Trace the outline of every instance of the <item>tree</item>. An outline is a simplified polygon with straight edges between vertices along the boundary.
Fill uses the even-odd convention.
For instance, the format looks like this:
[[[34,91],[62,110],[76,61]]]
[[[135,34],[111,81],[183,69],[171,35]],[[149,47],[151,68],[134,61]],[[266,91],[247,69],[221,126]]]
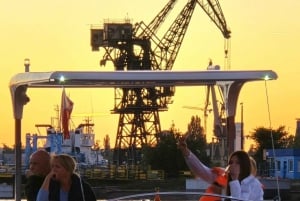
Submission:
[[[107,136],[105,136],[103,141],[104,149],[106,150],[110,150],[110,138],[108,134],[105,135]]]
[[[180,170],[188,170],[188,168],[181,152],[177,147],[177,143],[178,139],[181,135],[175,127],[175,124],[173,123],[169,131],[165,131],[157,134],[157,144],[154,148],[146,145],[142,146],[142,163],[151,165],[151,169],[160,169],[165,171],[167,177],[172,177],[178,176]],[[204,130],[201,126],[201,119],[197,116],[193,116],[190,123],[188,125],[188,131],[184,134],[188,136],[186,140],[188,146],[193,153],[205,164],[209,164],[209,158],[206,153],[206,148],[207,148],[205,135],[204,134]]]
[[[295,136],[294,139],[294,143],[293,148],[298,149],[300,148],[300,129],[297,125]],[[297,122],[297,124],[299,120],[300,121],[298,118]]]
[[[3,150],[3,153],[14,153],[15,151],[14,152],[14,147],[11,147],[6,144],[3,143],[3,148],[2,146]]]
[[[265,163],[264,158],[265,160],[265,150],[268,149],[272,149],[273,147],[272,143],[274,144],[274,148],[276,149],[283,148],[292,148],[293,146],[294,141],[294,137],[291,135],[286,131],[284,126],[281,126],[277,129],[272,129],[261,127],[257,128],[251,133],[249,137],[253,140],[255,141],[255,147],[251,147],[251,153],[257,162],[258,166],[258,168],[266,168],[264,167],[263,167]]]
[[[258,149],[271,149],[272,147],[272,136],[273,138],[274,148],[291,148],[293,145],[293,136],[289,135],[290,134],[286,131],[284,126],[281,126],[277,129],[270,129],[262,127],[258,128],[257,128],[253,131],[249,137],[255,141]]]
[[[180,152],[177,147],[178,132],[177,134],[170,131],[171,132],[164,132],[160,133],[159,138],[159,142],[155,148],[154,150],[154,154],[155,158],[152,160],[156,162],[154,163],[153,164],[153,168],[163,169],[167,175],[168,177],[177,176],[179,172],[180,168],[180,160],[178,160],[178,157],[180,157]]]
[[[177,177],[181,166],[180,163],[184,163],[182,155],[180,151],[177,147],[177,140],[179,135],[178,133],[174,133],[171,131],[164,131],[162,132],[157,134],[157,139],[158,137],[157,143],[155,147],[152,147],[148,145],[143,145],[142,148],[142,162],[143,166],[151,165],[151,169],[161,170],[164,170],[166,177]]]
[[[210,163],[210,159],[207,155],[206,149],[208,148],[206,138],[204,131],[204,129],[201,125],[201,119],[197,116],[192,116],[191,121],[188,125],[188,129],[185,135],[188,136],[186,141],[188,146],[190,149],[204,164],[209,165]]]

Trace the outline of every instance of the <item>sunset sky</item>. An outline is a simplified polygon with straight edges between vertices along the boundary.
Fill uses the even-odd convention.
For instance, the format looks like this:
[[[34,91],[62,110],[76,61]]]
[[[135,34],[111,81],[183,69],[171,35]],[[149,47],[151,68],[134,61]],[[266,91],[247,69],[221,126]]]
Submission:
[[[110,62],[105,68],[98,65],[104,51],[92,52],[90,45],[90,25],[102,25],[104,19],[117,20],[130,19],[132,23],[143,21],[148,24],[164,6],[168,0],[112,0],[60,1],[56,0],[48,1],[29,0],[25,1],[18,0],[14,1],[0,0],[1,9],[0,16],[1,33],[0,38],[0,50],[2,71],[0,80],[1,126],[0,142],[10,145],[14,145],[14,121],[11,100],[8,86],[11,76],[24,71],[24,59],[29,57],[31,62],[30,71],[82,70],[101,71],[115,70]],[[300,117],[300,88],[298,82],[300,74],[300,59],[299,55],[300,39],[300,0],[281,1],[277,0],[244,0],[240,1],[232,0],[219,0],[228,25],[232,32],[230,51],[231,55],[230,70],[274,70],[278,75],[278,80],[266,82],[250,82],[244,85],[240,94],[239,103],[243,101],[245,129],[246,134],[261,126],[277,128],[283,124],[288,132],[295,135],[296,118]],[[206,70],[209,59],[224,68],[224,40],[221,33],[201,8],[197,5],[191,22],[173,69],[178,70]],[[111,144],[114,146],[118,121],[118,115],[111,115],[110,111],[114,105],[113,89],[66,89],[67,93],[74,102],[73,121],[76,125],[83,122],[85,116],[77,117],[84,113],[93,113],[97,114],[94,118],[96,138],[102,142],[104,135],[109,134],[111,138]],[[31,100],[24,108],[22,123],[22,141],[24,146],[26,133],[38,133],[35,124],[45,124],[51,122],[51,118],[56,116],[54,109],[60,103],[61,89],[29,89],[28,94]],[[169,111],[160,114],[162,129],[169,129],[173,121],[180,131],[185,132],[192,115],[198,115],[202,118],[202,111],[186,109],[182,106],[189,106],[204,107],[205,95],[200,87],[177,87],[173,105],[169,105]],[[169,27],[177,14],[188,0],[178,0],[169,18],[165,21],[164,26]],[[236,121],[240,121],[240,107],[238,107]],[[208,134],[211,139],[212,130],[208,127]],[[208,121],[212,121],[212,116],[208,116]]]

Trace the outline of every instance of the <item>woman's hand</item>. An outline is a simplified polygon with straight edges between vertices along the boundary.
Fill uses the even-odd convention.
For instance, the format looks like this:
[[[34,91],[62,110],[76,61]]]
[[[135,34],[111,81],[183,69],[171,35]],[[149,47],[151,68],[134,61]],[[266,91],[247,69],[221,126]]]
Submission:
[[[52,171],[54,170],[50,171],[46,177],[46,179],[51,179],[52,177],[52,179],[56,177],[56,174]]]
[[[186,140],[186,136],[183,136],[179,137],[177,144],[177,146],[182,152],[185,157],[187,157],[190,153],[190,151],[187,147]]]
[[[239,179],[240,169],[240,165],[239,165],[232,164],[228,166],[228,174],[230,175],[232,180],[237,180]]]
[[[45,178],[43,183],[41,187],[42,189],[47,190],[49,189],[50,180],[54,178],[55,178],[56,174],[55,176],[55,173],[51,170]]]

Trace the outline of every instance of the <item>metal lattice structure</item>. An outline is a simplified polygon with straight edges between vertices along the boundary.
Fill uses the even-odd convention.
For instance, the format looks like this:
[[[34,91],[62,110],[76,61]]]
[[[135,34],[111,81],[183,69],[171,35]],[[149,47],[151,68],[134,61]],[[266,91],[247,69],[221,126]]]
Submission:
[[[105,52],[99,65],[105,65],[107,61],[113,62],[116,71],[141,70],[171,70],[178,54],[192,17],[196,5],[200,6],[220,30],[226,39],[230,38],[230,33],[220,6],[217,0],[197,0],[189,0],[162,37],[157,35],[159,29],[175,5],[176,0],[170,0],[148,25],[142,21],[133,25],[127,20],[121,23],[109,22],[105,22],[103,28],[91,28],[91,45],[93,50],[96,51],[101,47]],[[129,150],[129,158],[135,162],[137,157],[135,150],[145,144],[152,146],[157,143],[156,134],[161,132],[159,113],[168,109],[168,105],[173,102],[172,98],[175,92],[175,86],[157,86],[149,88],[115,88],[115,101],[112,113],[119,114],[119,120],[115,145],[115,152],[114,160],[119,163],[125,155],[119,151],[125,149]]]

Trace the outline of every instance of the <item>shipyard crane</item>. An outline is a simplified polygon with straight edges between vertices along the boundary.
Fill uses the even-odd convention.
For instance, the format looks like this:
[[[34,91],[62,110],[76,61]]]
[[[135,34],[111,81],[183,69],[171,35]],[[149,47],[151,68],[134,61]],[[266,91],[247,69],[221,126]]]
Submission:
[[[227,141],[227,127],[226,118],[227,120],[226,112],[225,101],[223,100],[222,93],[219,88],[212,85],[207,85],[206,96],[204,107],[188,106],[183,106],[183,108],[203,111],[204,125],[204,132],[207,137],[207,122],[208,112],[213,114],[213,134],[211,146],[211,150],[210,157],[211,155],[211,160],[217,162],[224,162],[223,160],[227,153],[226,145]],[[221,100],[218,100],[217,97],[216,88],[219,90],[219,93]],[[210,104],[211,108],[207,109]]]
[[[105,65],[107,61],[111,61],[116,71],[133,70],[171,70],[178,54],[191,19],[196,6],[199,5],[214,23],[222,33],[225,39],[229,39],[231,33],[227,26],[223,13],[218,0],[189,0],[185,5],[162,37],[158,36],[158,31],[165,21],[168,15],[172,10],[177,0],[169,0],[167,3],[148,25],[142,21],[133,25],[127,18],[122,23],[105,21],[103,27],[91,27],[91,45],[93,51],[98,51],[100,47],[105,50],[103,56],[100,62],[100,66]],[[146,144],[153,147],[157,142],[156,134],[161,132],[161,128],[159,116],[159,112],[167,111],[168,105],[173,102],[172,98],[175,92],[175,86],[164,87],[158,86],[149,88],[115,88],[115,96],[114,107],[111,112],[119,115],[119,120],[115,145],[114,162],[118,163],[123,161],[125,155],[132,163],[136,163],[138,156],[136,150]]]

